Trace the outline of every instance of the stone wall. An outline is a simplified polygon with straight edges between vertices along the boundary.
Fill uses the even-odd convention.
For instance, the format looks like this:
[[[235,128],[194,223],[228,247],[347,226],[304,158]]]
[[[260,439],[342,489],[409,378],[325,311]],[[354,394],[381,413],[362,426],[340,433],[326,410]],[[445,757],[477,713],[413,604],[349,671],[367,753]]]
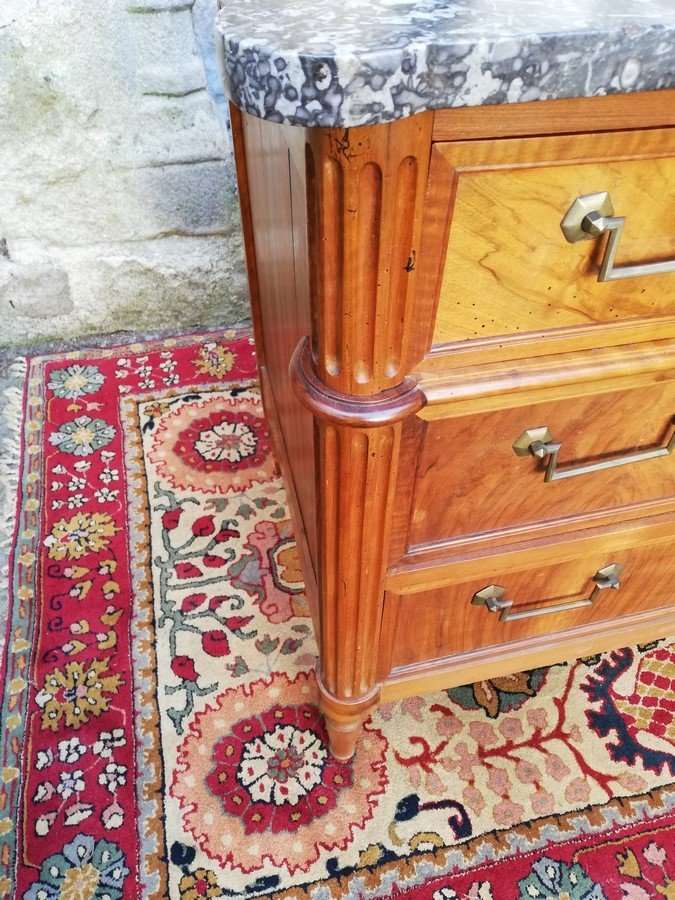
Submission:
[[[179,329],[240,321],[249,316],[238,207],[224,105],[213,60],[211,29],[215,0],[81,0],[2,0],[0,7],[0,345],[50,337],[125,330]]]

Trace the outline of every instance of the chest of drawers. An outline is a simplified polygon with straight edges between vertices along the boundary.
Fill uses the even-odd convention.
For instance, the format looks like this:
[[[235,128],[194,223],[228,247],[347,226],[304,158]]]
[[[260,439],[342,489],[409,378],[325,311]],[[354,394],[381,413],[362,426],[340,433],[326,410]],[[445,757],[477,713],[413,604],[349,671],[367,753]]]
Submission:
[[[333,751],[341,759],[353,754],[361,721],[379,701],[501,675],[670,634],[674,623],[675,523],[675,91],[421,113],[384,124],[346,128],[305,128],[263,121],[232,106],[232,121],[263,395],[289,497],[320,649],[317,677]]]

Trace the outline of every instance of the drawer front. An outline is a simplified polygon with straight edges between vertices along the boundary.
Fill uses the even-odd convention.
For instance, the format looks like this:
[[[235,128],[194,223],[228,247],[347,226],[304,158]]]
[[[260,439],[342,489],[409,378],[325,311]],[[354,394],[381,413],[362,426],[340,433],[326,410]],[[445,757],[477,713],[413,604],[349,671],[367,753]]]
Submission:
[[[606,622],[650,610],[673,607],[673,576],[675,572],[675,547],[672,537],[666,541],[631,550],[607,551],[607,540],[597,550],[571,562],[506,573],[495,571],[486,558],[484,575],[470,581],[437,589],[401,595],[390,592],[386,597],[387,615],[393,619],[392,668],[396,669],[421,662],[541,636],[552,635],[594,622]]]
[[[409,512],[400,512],[401,518],[408,515],[406,550],[421,549],[428,545],[459,544],[479,536],[517,540],[543,527],[555,533],[631,517],[665,511],[675,506],[675,381],[669,380],[636,388],[524,405],[409,424],[419,437],[408,453],[418,454]],[[403,478],[398,507],[403,510],[407,480]],[[553,474],[552,452],[546,452],[559,445]],[[404,458],[401,471],[410,471]]]
[[[576,198],[601,192],[609,193],[615,216],[626,217],[616,259],[616,265],[675,260],[675,128],[655,131],[435,144],[431,201],[446,204],[450,233],[441,268],[439,298],[433,338],[435,345],[486,337],[508,335],[674,314],[675,274],[649,274],[601,283],[597,280],[607,238],[603,236],[568,243],[560,224]]]

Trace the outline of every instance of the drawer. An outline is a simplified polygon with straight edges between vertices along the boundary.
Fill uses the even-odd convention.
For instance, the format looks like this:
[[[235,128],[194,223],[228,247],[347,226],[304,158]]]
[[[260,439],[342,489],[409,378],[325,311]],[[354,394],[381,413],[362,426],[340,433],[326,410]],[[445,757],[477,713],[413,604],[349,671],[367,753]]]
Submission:
[[[505,572],[495,568],[488,557],[483,561],[484,572],[471,580],[439,588],[406,594],[386,593],[385,615],[391,624],[391,668],[395,669],[458,654],[548,635],[553,635],[595,622],[605,623],[652,610],[674,608],[673,577],[675,573],[674,539],[671,523],[668,536],[660,542],[634,549],[621,549],[621,541],[617,539],[618,550],[607,549],[612,540],[599,539],[595,550],[586,550],[579,558],[552,565],[543,565]]]
[[[434,221],[442,218],[439,206],[445,206],[447,245],[439,240],[434,254],[440,257],[438,304],[432,341],[437,345],[495,336],[514,335],[674,314],[675,274],[645,274],[599,283],[599,271],[607,241],[606,235],[568,243],[560,224],[576,198],[607,192],[616,217],[625,217],[615,265],[675,260],[675,128],[649,131],[438,143],[433,148],[429,198]]]
[[[400,532],[407,532],[402,552],[419,551],[431,546],[474,543],[479,539],[516,541],[545,531],[558,533],[675,509],[675,371],[671,368],[658,373],[659,380],[628,389],[531,402],[539,393],[535,386],[523,399],[499,395],[493,400],[508,407],[460,415],[448,404],[449,417],[407,422],[409,438],[405,445],[395,510]],[[568,385],[568,390],[581,392],[581,385]],[[411,490],[409,471],[414,472]]]

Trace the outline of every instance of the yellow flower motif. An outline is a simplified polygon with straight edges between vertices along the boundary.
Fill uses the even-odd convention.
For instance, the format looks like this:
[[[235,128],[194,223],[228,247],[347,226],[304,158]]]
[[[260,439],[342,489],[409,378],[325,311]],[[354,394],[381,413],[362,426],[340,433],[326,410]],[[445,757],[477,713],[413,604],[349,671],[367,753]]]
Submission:
[[[88,900],[95,897],[101,874],[90,862],[82,866],[69,869],[66,873],[58,895],[61,900]]]
[[[235,354],[224,346],[211,342],[207,342],[200,348],[198,357],[192,360],[198,373],[210,375],[216,377],[222,377],[231,371],[234,365],[236,358]]]
[[[168,403],[160,401],[154,401],[144,406],[143,411],[145,416],[151,419],[159,417],[170,408]]]
[[[110,516],[105,513],[97,513],[91,514],[80,511],[67,521],[64,517],[53,525],[50,535],[45,539],[45,544],[49,549],[49,557],[58,560],[64,559],[77,560],[89,552],[96,552],[107,548],[116,531],[115,526]]]
[[[16,779],[19,773],[18,768],[11,766],[2,768],[2,781],[6,784]]]
[[[42,711],[42,728],[56,731],[64,718],[66,727],[78,729],[89,721],[91,716],[98,717],[109,708],[110,695],[117,693],[119,688],[124,682],[119,674],[103,675],[108,669],[109,657],[99,660],[92,660],[87,664],[77,661],[68,662],[64,670],[56,669],[45,676],[44,686],[35,698]]]
[[[0,821],[0,835],[6,835],[11,831],[12,827],[12,822],[7,818],[2,818]]]
[[[181,900],[199,900],[204,897],[211,898],[223,896],[217,881],[217,877],[213,871],[202,868],[198,868],[192,873],[188,873],[183,876],[179,884],[179,889]]]

